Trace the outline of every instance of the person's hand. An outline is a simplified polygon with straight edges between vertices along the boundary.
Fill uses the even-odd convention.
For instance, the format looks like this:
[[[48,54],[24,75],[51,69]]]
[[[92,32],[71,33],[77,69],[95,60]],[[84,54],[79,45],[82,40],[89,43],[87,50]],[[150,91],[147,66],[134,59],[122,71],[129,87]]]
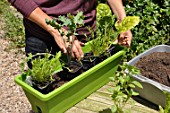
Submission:
[[[118,38],[118,44],[123,45],[121,46],[125,46],[129,48],[131,44],[132,38],[132,34],[130,30],[129,29],[128,31],[121,33]]]
[[[45,19],[50,20],[52,20],[52,18],[45,13],[38,7],[28,16],[28,19],[35,23],[41,27],[48,32],[54,37],[55,41],[61,50],[62,52],[66,54],[68,51],[69,53],[68,48],[67,40],[63,40],[63,38],[66,39],[69,37],[62,37],[60,33],[60,32],[50,25],[49,25],[44,21]],[[79,42],[75,36],[75,40],[72,42],[71,42],[73,45],[72,50],[73,54],[72,55],[73,57],[78,59],[79,61],[84,54],[82,50],[81,45],[82,43]],[[62,29],[67,35],[67,30],[66,30],[64,28]]]
[[[82,46],[85,44],[79,41],[76,36],[72,36],[72,37],[70,37],[70,42],[69,42],[70,44],[72,44],[72,56],[73,58],[77,58],[79,61],[84,56],[84,54],[82,50]],[[69,50],[70,48],[68,48],[68,44],[67,44],[67,52],[70,52],[70,50]],[[72,38],[74,38],[73,40]],[[69,43],[67,42],[67,43]]]
[[[63,38],[60,34],[54,33],[53,36],[55,40],[55,42],[56,42],[58,46],[65,55],[67,52],[66,42],[64,42]]]
[[[79,60],[84,56],[84,54],[81,47],[82,46],[85,44],[81,42],[74,36],[73,35],[70,39],[70,42],[68,42],[68,37],[61,37],[61,35],[58,35],[54,37],[57,44],[63,53],[66,54],[71,52],[73,53],[71,54],[73,58],[75,58]],[[72,51],[70,49],[70,44],[72,44]],[[75,39],[72,39],[73,38]]]
[[[58,32],[59,31],[53,28],[50,28],[53,30],[50,30],[50,32],[54,38],[55,40],[55,41],[63,53],[66,54],[72,52],[72,57],[77,59],[80,60],[84,55],[83,51],[82,50],[81,46],[85,45],[79,41],[78,40],[76,37],[77,36],[71,36],[70,38],[70,42],[68,42],[68,37],[64,36],[65,37],[60,36],[62,35]],[[70,46],[71,43],[72,45],[72,51],[71,51],[69,46]],[[63,29],[62,30],[67,34],[67,30]]]

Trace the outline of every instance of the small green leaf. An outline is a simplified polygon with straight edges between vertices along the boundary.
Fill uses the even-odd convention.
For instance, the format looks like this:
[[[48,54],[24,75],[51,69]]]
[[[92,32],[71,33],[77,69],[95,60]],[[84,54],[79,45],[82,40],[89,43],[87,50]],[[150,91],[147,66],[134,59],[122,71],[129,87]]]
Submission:
[[[123,77],[120,77],[118,78],[121,84],[124,84],[125,80]]]
[[[108,78],[112,81],[115,81],[115,78],[114,77],[110,77]]]
[[[132,95],[135,96],[139,95],[139,93],[132,90]]]
[[[133,28],[138,24],[140,20],[138,16],[128,16],[124,18],[121,23],[118,23],[118,20],[115,24],[115,26],[118,32],[120,33],[124,32]]]
[[[117,106],[115,105],[113,105],[111,109],[112,113],[116,113],[117,109]]]
[[[135,88],[135,86],[136,85],[132,84],[127,85],[132,88]]]
[[[163,107],[159,105],[159,113],[165,113]]]
[[[140,82],[136,81],[131,82],[138,87],[140,88],[144,88],[143,87]]]

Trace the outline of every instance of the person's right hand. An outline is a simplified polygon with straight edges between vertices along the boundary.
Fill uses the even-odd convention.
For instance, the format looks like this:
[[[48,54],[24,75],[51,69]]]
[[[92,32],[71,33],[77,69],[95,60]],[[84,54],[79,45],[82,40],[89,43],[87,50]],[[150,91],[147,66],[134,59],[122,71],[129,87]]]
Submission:
[[[81,42],[76,38],[78,37],[75,36],[70,37],[75,39],[71,39],[70,42],[72,45],[72,56],[73,58],[77,58],[79,61],[84,55],[84,54],[82,50],[82,46],[85,44]]]
[[[70,42],[66,41],[68,40],[68,37],[64,36],[64,37],[61,36],[57,30],[56,30],[52,33],[51,33],[60,49],[61,49],[62,52],[66,54],[68,51],[68,53],[72,52],[72,54],[71,54],[73,58],[75,58],[79,60],[84,56],[84,54],[81,47],[83,45],[85,45],[79,41],[75,36],[73,36],[70,38]],[[69,45],[72,44],[72,51],[70,50]]]
[[[65,43],[62,36],[60,34],[58,30],[54,29],[55,28],[51,26],[46,24],[45,19],[52,20],[52,18],[45,13],[38,7],[27,17],[27,18],[41,27],[48,32],[54,37],[55,41],[63,53],[67,53],[68,49],[68,45],[67,43],[65,47]],[[72,50],[73,54],[72,55],[73,57],[78,59],[79,61],[83,55],[83,50],[82,52],[81,44],[77,39],[75,36],[75,40],[72,42],[71,42],[73,45]],[[64,29],[63,28],[64,32],[68,32]],[[66,38],[65,36],[64,38]]]

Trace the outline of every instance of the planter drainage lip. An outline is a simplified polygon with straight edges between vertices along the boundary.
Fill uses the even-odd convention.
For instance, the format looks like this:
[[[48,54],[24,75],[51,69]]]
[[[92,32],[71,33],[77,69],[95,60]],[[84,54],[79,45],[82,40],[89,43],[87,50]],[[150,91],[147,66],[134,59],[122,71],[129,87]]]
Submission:
[[[170,93],[170,87],[167,86],[158,82],[152,80],[148,78],[141,75],[133,75],[133,78],[138,81],[145,86],[147,86],[142,88],[144,89],[136,89],[137,92],[139,92],[139,95],[144,98],[150,101],[155,104],[160,105],[164,107],[165,106],[166,98],[164,94],[163,95],[163,91],[165,91],[169,93]],[[155,46],[147,50],[130,60],[127,64],[130,65],[135,65],[135,63],[143,57],[150,54],[150,53],[157,52],[170,52],[170,46],[166,45],[158,45],[156,46]],[[160,94],[155,94],[155,92],[159,93]]]
[[[64,90],[67,89],[78,82],[79,82],[83,79],[90,75],[92,75],[90,74],[98,70],[105,65],[111,62],[115,59],[121,56],[126,53],[126,48],[121,46],[119,47],[123,48],[121,50],[117,52],[113,55],[102,62],[93,67],[80,75],[73,79],[67,83],[66,83],[53,91],[47,94],[43,94],[36,90],[35,89],[24,82],[22,77],[23,75],[21,74],[15,77],[15,79],[14,79],[16,83],[20,85],[23,89],[29,91],[35,96],[41,100],[43,101],[47,101],[52,98],[59,94],[60,93]],[[84,48],[83,47],[83,51],[85,49],[89,49],[91,47],[87,46]]]

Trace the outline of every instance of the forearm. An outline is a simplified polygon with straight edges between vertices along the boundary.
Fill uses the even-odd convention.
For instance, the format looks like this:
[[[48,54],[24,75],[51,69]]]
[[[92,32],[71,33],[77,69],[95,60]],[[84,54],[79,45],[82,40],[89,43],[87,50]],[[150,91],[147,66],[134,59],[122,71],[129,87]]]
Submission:
[[[54,29],[51,25],[47,25],[45,21],[45,19],[52,20],[52,18],[45,13],[38,7],[27,17],[27,18],[31,21],[35,23],[51,34],[53,37],[57,37],[53,35],[60,35],[58,31],[59,30]]]
[[[45,21],[45,19],[52,20],[52,18],[45,13],[39,8],[36,8],[28,17],[29,20],[37,24],[47,31],[48,32],[53,36],[56,42],[60,48],[64,53],[66,53],[71,50],[67,50],[68,46],[65,41],[64,41],[62,36],[60,35],[59,31],[55,29],[55,28],[50,25],[47,25]],[[80,44],[78,40],[76,39],[75,38],[74,42],[70,42],[73,44],[72,49],[72,56],[75,57],[80,60],[84,53],[83,52]],[[61,29],[65,32],[68,32],[64,29]],[[64,38],[66,38],[65,36]]]
[[[126,18],[126,13],[124,9],[124,7],[122,1],[123,0],[107,0],[107,1],[111,8],[113,12],[116,16],[117,19],[120,23],[124,18],[125,16]]]
[[[123,0],[107,0],[109,5],[110,5],[111,8],[114,14],[115,14],[118,21],[119,22],[120,22],[126,17],[126,13],[124,9],[124,7],[122,1]],[[130,47],[132,39],[132,34],[130,30],[127,31],[120,34],[118,40],[117,40],[119,44],[127,47]]]

